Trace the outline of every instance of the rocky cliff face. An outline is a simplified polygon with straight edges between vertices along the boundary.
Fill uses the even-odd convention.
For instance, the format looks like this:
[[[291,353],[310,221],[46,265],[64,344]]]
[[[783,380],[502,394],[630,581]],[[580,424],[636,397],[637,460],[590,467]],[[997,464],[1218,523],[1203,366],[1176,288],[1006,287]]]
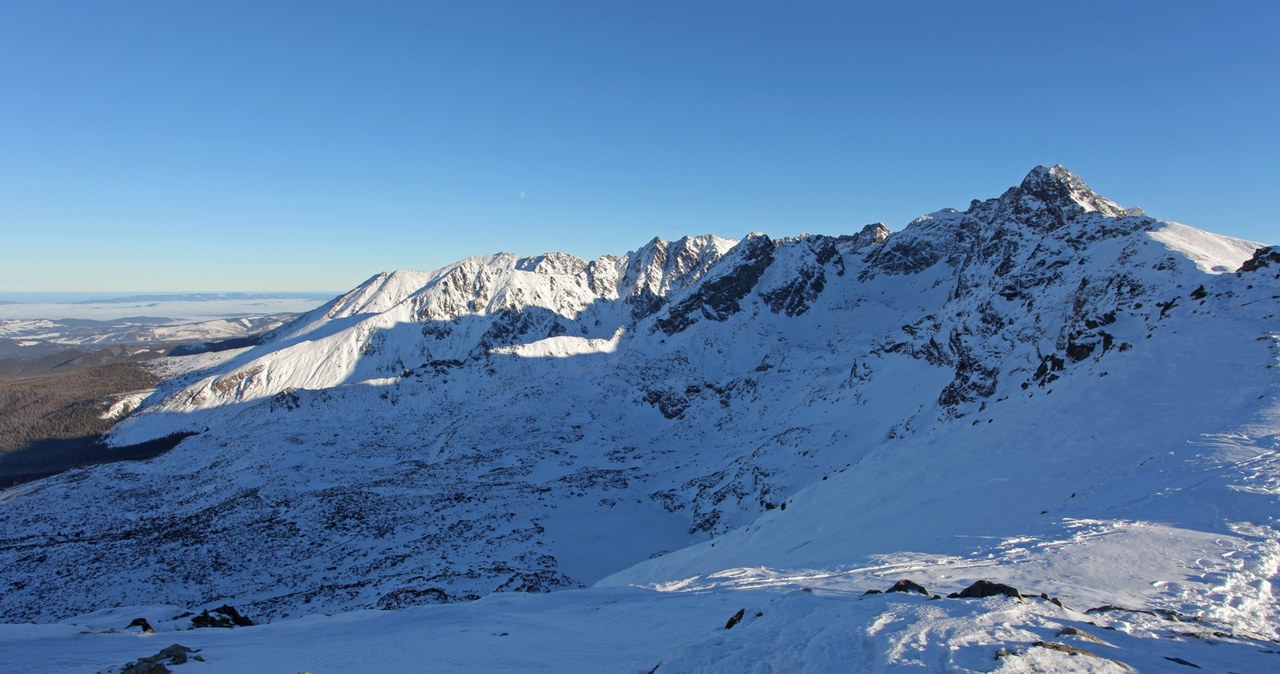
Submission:
[[[1265,338],[1259,309],[1270,252],[1253,253],[1254,245],[1163,222],[1106,200],[1062,167],[1039,167],[1000,197],[921,217],[897,234],[873,224],[850,236],[656,239],[632,254],[587,261],[560,254],[472,258],[438,271],[382,273],[220,365],[174,380],[118,429],[113,441],[123,445],[178,432],[198,432],[167,455],[147,463],[100,466],[5,492],[0,518],[0,561],[7,570],[0,617],[11,620],[61,616],[109,603],[169,602],[194,606],[230,600],[256,617],[461,600],[499,591],[541,591],[584,585],[673,550],[696,550],[779,518],[797,494],[823,489],[828,478],[961,428],[977,444],[1005,408],[1050,413],[1059,399],[1084,400],[1067,385],[1154,367],[1193,325],[1246,325]],[[849,541],[848,559],[863,559],[877,550]],[[1112,477],[1080,476],[1080,494]],[[1241,267],[1241,275],[1208,273],[1206,267]],[[1116,398],[1114,405],[1161,404]]]

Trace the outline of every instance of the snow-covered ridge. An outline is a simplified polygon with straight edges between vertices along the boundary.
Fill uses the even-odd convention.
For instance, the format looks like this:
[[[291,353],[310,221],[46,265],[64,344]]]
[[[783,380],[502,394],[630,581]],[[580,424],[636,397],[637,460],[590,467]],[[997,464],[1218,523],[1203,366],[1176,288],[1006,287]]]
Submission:
[[[1248,260],[1262,244],[1236,238],[1213,234],[1183,224],[1172,222],[1165,222],[1147,232],[1149,236],[1167,246],[1172,250],[1190,259],[1203,271],[1214,273],[1222,273],[1233,272],[1239,269],[1243,260]]]
[[[0,559],[12,578],[0,609],[9,619],[62,617],[112,604],[159,602],[198,607],[228,600],[263,619],[352,609],[456,602],[506,592],[592,587],[580,602],[629,593],[655,617],[663,606],[753,607],[727,637],[697,633],[654,659],[697,670],[737,653],[792,652],[787,623],[818,628],[818,614],[856,626],[864,642],[893,652],[843,656],[832,634],[832,663],[902,665],[917,656],[963,672],[994,664],[996,643],[1010,646],[1005,662],[1050,669],[1109,665],[1035,649],[1062,627],[1105,619],[1130,635],[1107,656],[1137,664],[1160,661],[1161,643],[1177,628],[1159,615],[1194,616],[1234,654],[1277,635],[1273,587],[1279,562],[1280,334],[1276,310],[1280,269],[1265,255],[1240,272],[1254,245],[1152,218],[1103,198],[1061,167],[1039,167],[1002,196],[921,217],[896,234],[877,224],[847,236],[658,239],[630,254],[590,261],[559,254],[470,258],[439,271],[383,274],[275,333],[271,340],[167,384],[114,435],[120,445],[188,430],[199,433],[152,462],[102,466],[0,493]],[[909,604],[899,597],[850,601],[906,577],[944,595],[986,578],[1062,601]],[[1149,611],[1101,616],[1083,611],[1108,604]],[[49,574],[50,564],[77,567],[75,579]],[[926,647],[910,634],[933,633]]]
[[[568,354],[603,349],[619,331],[657,309],[669,294],[692,285],[737,242],[709,235],[669,242],[656,238],[637,251],[620,257],[607,256],[590,263],[558,252],[526,259],[506,253],[470,258],[436,271],[400,271],[378,274],[356,288],[278,330],[247,362],[236,361],[231,370],[209,375],[150,409],[164,412],[204,409],[261,398],[294,389],[322,389],[400,372],[418,362],[465,359],[485,352],[508,353],[522,346],[512,339],[561,337],[573,324],[575,335],[545,343],[553,351]],[[375,351],[396,353],[392,365],[372,364],[365,357]],[[130,433],[123,442],[137,442],[142,436]],[[443,344],[422,344],[427,336]],[[133,424],[127,424],[117,437],[123,437]]]

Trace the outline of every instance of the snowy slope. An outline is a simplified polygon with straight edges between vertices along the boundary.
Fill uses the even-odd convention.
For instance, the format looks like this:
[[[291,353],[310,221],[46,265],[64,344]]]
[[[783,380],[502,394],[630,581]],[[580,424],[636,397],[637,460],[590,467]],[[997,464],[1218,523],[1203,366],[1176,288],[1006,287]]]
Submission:
[[[1039,167],[1000,197],[921,217],[896,234],[876,225],[844,237],[655,240],[634,253],[589,262],[561,254],[472,258],[438,271],[383,274],[284,327],[260,345],[168,382],[113,435],[118,446],[187,431],[198,433],[156,460],[97,467],[0,492],[0,562],[8,569],[0,614],[6,620],[60,620],[106,607],[145,604],[209,607],[228,601],[274,625],[253,630],[322,651],[326,621],[301,615],[420,605],[422,620],[444,625],[508,611],[502,593],[594,588],[522,600],[520,611],[580,624],[583,643],[599,635],[590,606],[617,601],[629,615],[671,627],[629,636],[596,668],[646,671],[661,660],[670,671],[763,671],[896,668],[1113,671],[1119,664],[1031,644],[1093,620],[1123,630],[1081,647],[1151,672],[1174,656],[1221,670],[1258,671],[1279,624],[1273,586],[1280,560],[1278,323],[1280,257],[1253,244],[1158,220],[1103,198],[1062,167]],[[910,577],[945,595],[987,578],[1062,600],[938,600],[857,596]],[[338,619],[358,642],[373,640],[389,618],[357,613]],[[1177,615],[1221,636],[1171,645]],[[262,653],[253,642],[218,636],[230,659]],[[107,654],[132,635],[104,635],[90,660],[100,669]],[[490,649],[490,637],[453,632],[458,651]],[[726,606],[764,612],[726,633]],[[491,663],[491,668],[551,669],[547,661]],[[1109,604],[1162,613],[1082,612]]]

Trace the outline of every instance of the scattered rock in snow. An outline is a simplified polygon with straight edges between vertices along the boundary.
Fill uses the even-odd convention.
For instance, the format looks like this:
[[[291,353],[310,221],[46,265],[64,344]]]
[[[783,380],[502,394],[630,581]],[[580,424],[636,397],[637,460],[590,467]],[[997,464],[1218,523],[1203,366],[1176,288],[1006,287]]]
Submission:
[[[203,662],[204,658],[197,655],[188,656],[188,654],[198,653],[200,649],[193,649],[177,644],[173,644],[161,650],[156,655],[139,658],[137,661],[126,664],[121,670],[121,674],[167,674],[172,671],[165,665],[179,665],[187,663],[189,659]]]
[[[1089,615],[1093,615],[1098,613],[1113,612],[1119,612],[1138,613],[1155,616],[1156,612],[1140,609],[1132,609],[1114,605],[1105,605],[1088,609],[1084,612]]]
[[[1038,641],[1032,644],[1031,648],[1042,648],[1060,652],[1075,656],[1084,656],[1096,658],[1101,658],[1096,654],[1091,652],[1071,645],[1058,642],[1052,642]]]
[[[1255,272],[1272,264],[1280,265],[1280,249],[1272,246],[1267,246],[1256,250],[1251,258],[1243,263],[1238,272]]]
[[[213,613],[218,615],[211,615],[209,610],[204,610],[201,614],[191,618],[192,628],[206,628],[210,627],[227,628],[250,626],[255,624],[252,620],[240,614],[238,610],[229,605],[224,605],[214,609]]]
[[[730,617],[725,626],[725,630],[731,629],[739,623],[743,618],[745,614],[745,608],[738,611]]]
[[[1066,608],[1058,597],[1051,597],[1045,593],[1041,593],[1040,598],[1056,605],[1061,608]]]
[[[127,626],[128,628],[137,627],[141,627],[141,633],[146,634],[154,633],[154,629],[147,620],[145,617],[139,617],[130,622]]]
[[[979,598],[1002,595],[1018,599],[1022,599],[1020,592],[1011,586],[984,580],[978,580],[960,592],[948,594],[948,598]]]
[[[886,591],[887,593],[903,592],[916,593],[928,596],[930,593],[924,586],[907,579],[901,579]]]
[[[1104,643],[1101,639],[1085,631],[1073,626],[1069,626],[1060,630],[1056,635],[1058,637],[1069,636],[1083,639],[1097,643]]]

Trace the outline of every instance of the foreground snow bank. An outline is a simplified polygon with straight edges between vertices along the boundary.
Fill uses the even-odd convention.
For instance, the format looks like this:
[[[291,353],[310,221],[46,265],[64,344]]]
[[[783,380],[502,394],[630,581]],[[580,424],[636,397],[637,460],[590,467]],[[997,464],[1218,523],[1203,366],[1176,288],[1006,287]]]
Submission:
[[[175,643],[197,650],[204,662],[190,661],[174,672],[354,672],[491,671],[520,672],[832,672],[836,671],[1065,672],[1170,671],[1175,664],[1209,671],[1270,672],[1280,663],[1280,649],[1210,624],[1178,622],[1169,617],[1119,609],[1093,612],[1039,598],[941,599],[910,593],[864,595],[851,588],[808,589],[784,582],[771,589],[658,592],[633,589],[594,589],[541,595],[499,594],[469,603],[310,617],[245,628],[175,631],[180,622],[163,620],[174,607],[121,609],[50,625],[0,625],[0,646],[9,672],[108,672]],[[133,614],[146,614],[159,631],[146,635],[125,627]]]

